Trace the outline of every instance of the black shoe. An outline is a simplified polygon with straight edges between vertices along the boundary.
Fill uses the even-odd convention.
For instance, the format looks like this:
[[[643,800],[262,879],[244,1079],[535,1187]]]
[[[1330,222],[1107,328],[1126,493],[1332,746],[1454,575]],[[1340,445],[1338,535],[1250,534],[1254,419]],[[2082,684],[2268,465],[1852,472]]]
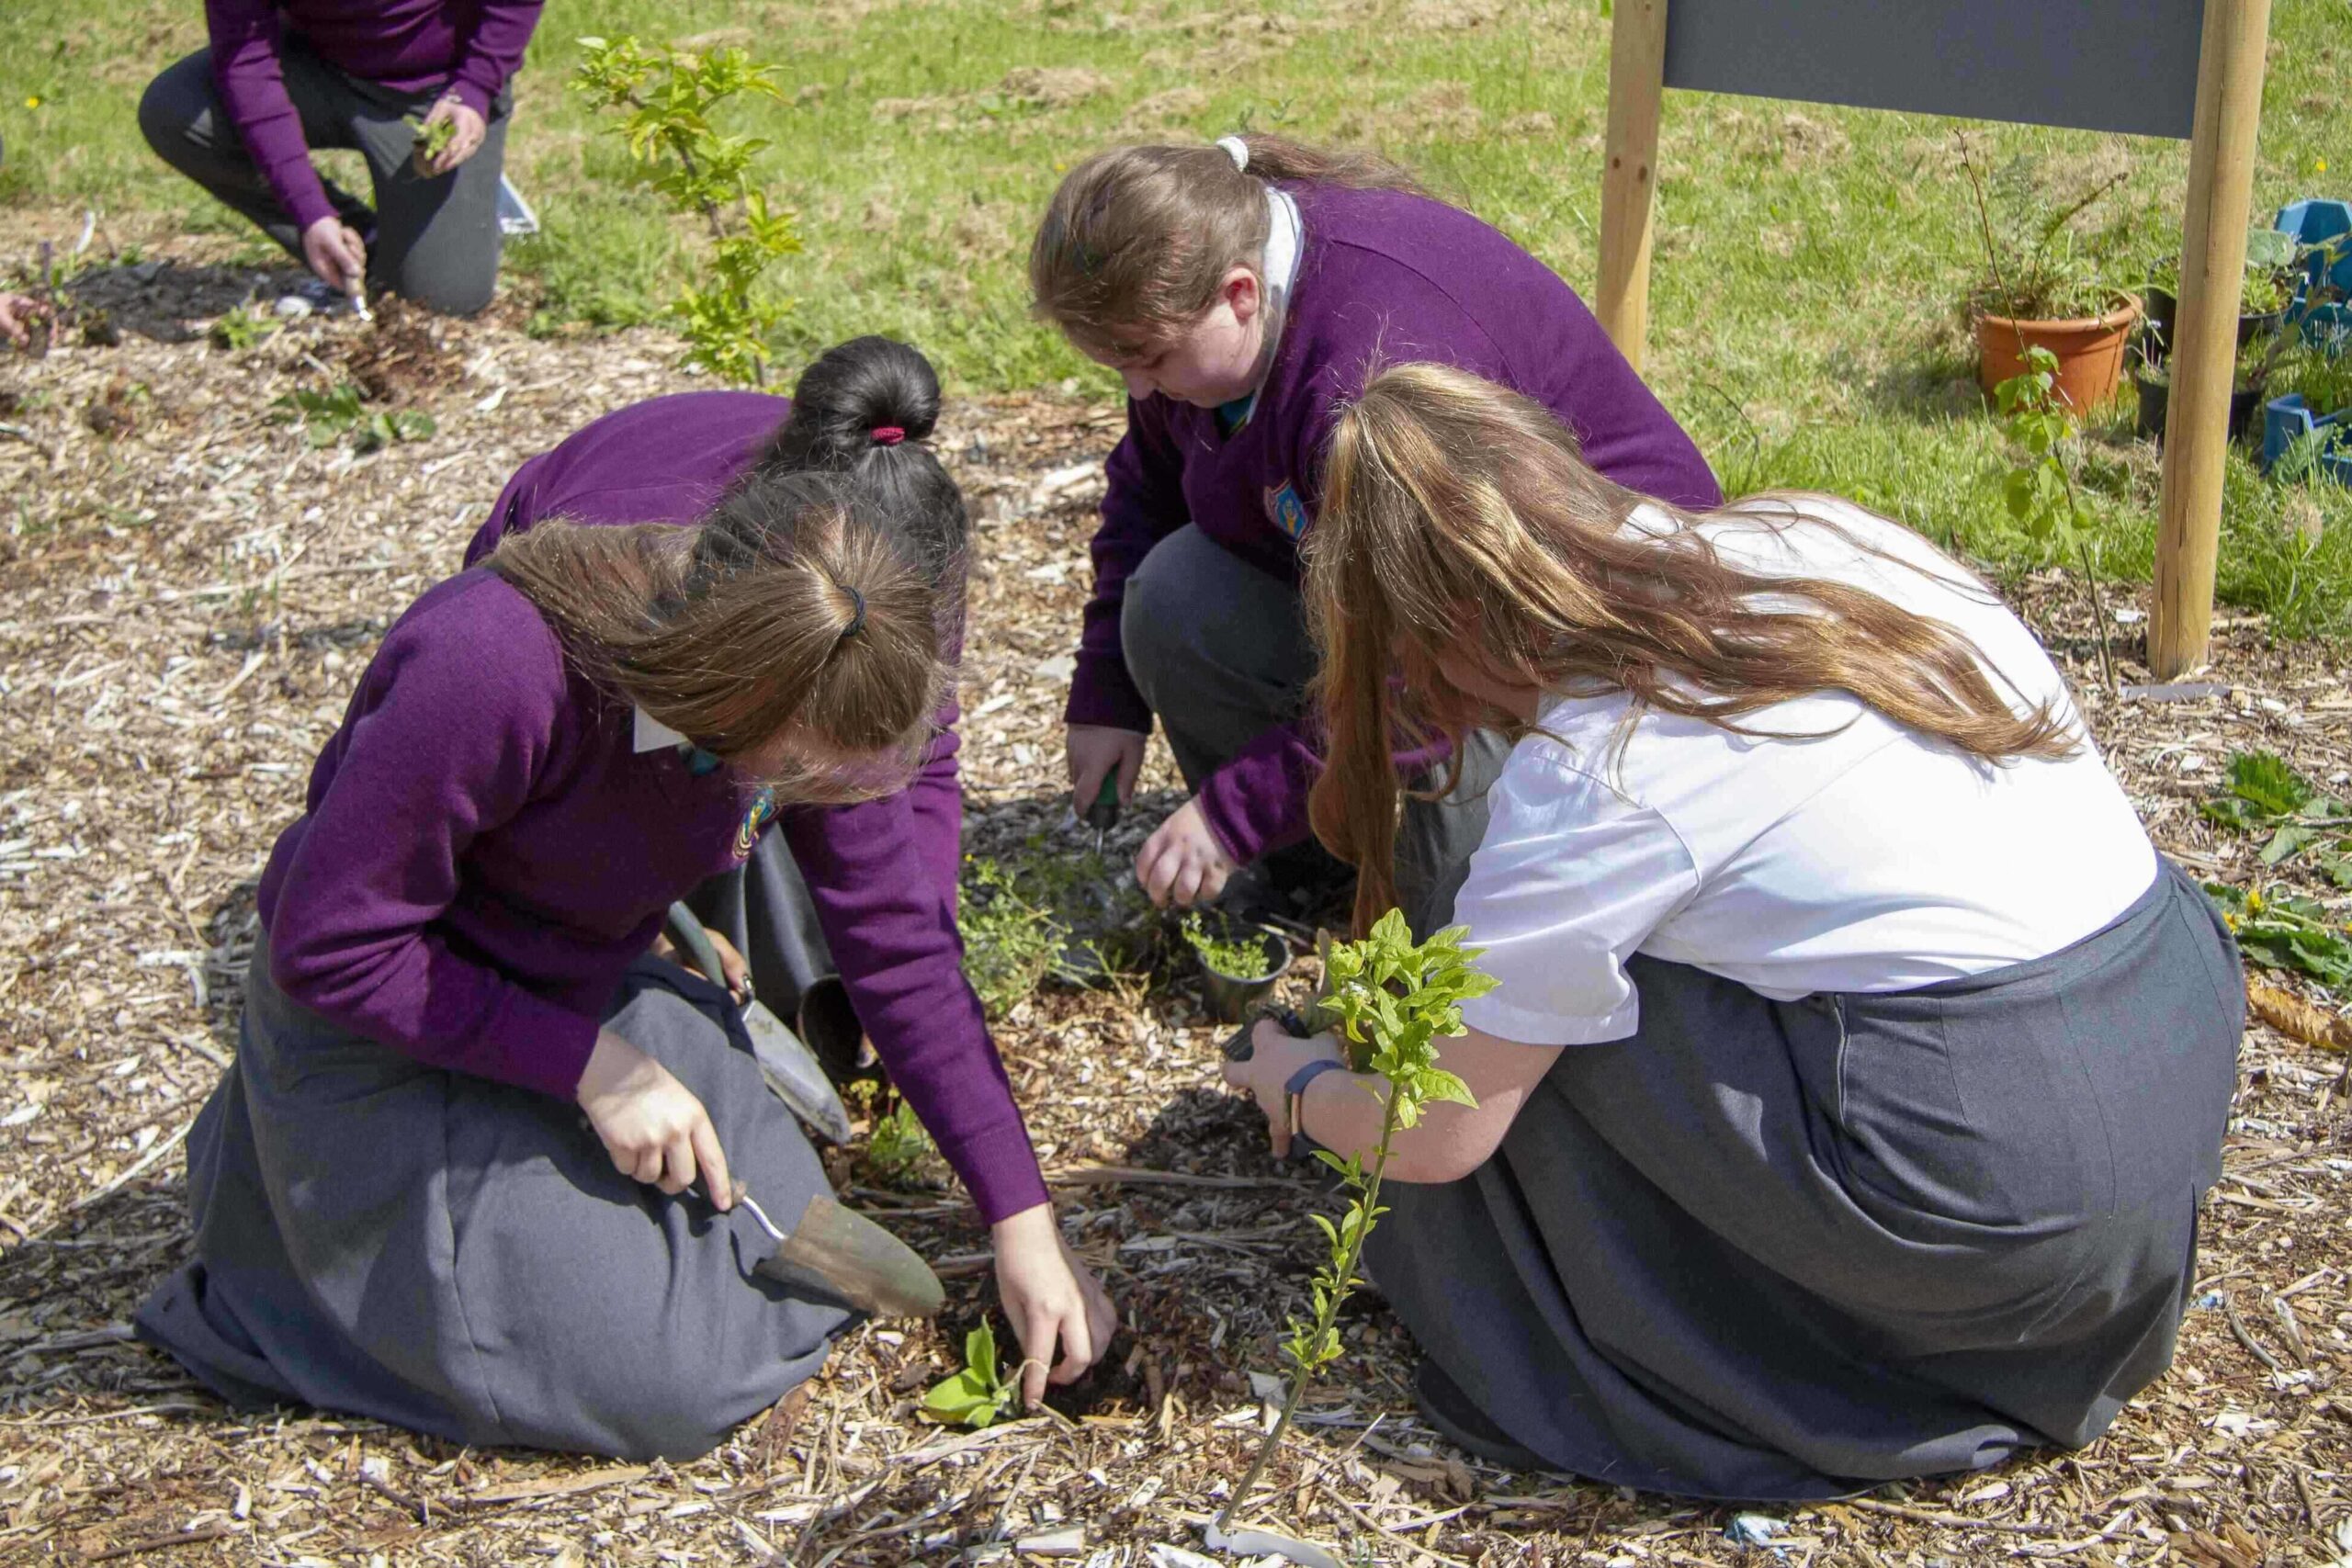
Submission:
[[[1555,1469],[1539,1455],[1514,1440],[1480,1410],[1434,1360],[1425,1356],[1420,1361],[1415,1376],[1415,1403],[1421,1416],[1448,1440],[1478,1458],[1513,1469],[1545,1471]]]

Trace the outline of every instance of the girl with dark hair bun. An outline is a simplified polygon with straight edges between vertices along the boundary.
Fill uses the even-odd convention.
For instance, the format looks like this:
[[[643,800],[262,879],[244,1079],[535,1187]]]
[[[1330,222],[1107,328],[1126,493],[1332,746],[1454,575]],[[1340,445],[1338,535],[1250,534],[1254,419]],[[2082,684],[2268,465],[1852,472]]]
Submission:
[[[960,618],[966,513],[958,491],[922,441],[936,414],[936,378],[913,349],[872,337],[833,350],[804,378],[801,401],[725,391],[660,399],[603,418],[516,472],[456,577],[428,592],[390,630],[312,774],[305,815],[278,840],[258,896],[266,934],[249,974],[239,1057],[189,1138],[196,1256],[141,1307],[138,1328],[231,1401],[349,1410],[460,1442],[587,1450],[634,1459],[694,1457],[813,1373],[856,1313],[751,1271],[773,1245],[734,1198],[737,1181],[785,1224],[831,1185],[795,1119],[763,1082],[736,1008],[752,991],[846,1055],[865,1033],[991,1224],[1001,1299],[1023,1345],[1023,1394],[1084,1373],[1116,1327],[1103,1290],[1063,1245],[1010,1086],[961,970],[955,912],[960,815],[951,671]],[[682,897],[716,928],[724,975],[702,978],[662,958],[655,933]]]
[[[1380,362],[1433,360],[1476,372],[1539,400],[1576,433],[1593,466],[1630,488],[1684,504],[1713,504],[1718,486],[1696,447],[1613,346],[1574,291],[1537,259],[1477,218],[1429,197],[1393,163],[1254,133],[1206,144],[1120,146],[1091,156],[1068,173],[1041,219],[1029,260],[1035,308],[1088,356],[1121,374],[1128,394],[1128,432],[1112,455],[1066,717],[1069,777],[1082,807],[1111,776],[1127,796],[1157,721],[1193,796],[1149,835],[1136,860],[1137,879],[1157,902],[1212,900],[1238,869],[1258,865],[1271,888],[1309,892],[1339,871],[1311,842],[1306,801],[1321,759],[1304,709],[1314,663],[1298,595],[1300,559],[1323,500],[1322,455],[1337,408]],[[1407,810],[1406,912],[1422,930],[1443,922],[1443,909],[1485,821],[1479,786],[1499,762],[1500,748],[1479,737],[1450,797],[1415,800]],[[1429,774],[1442,753],[1399,756],[1407,777]]]
[[[913,779],[896,794],[854,805],[787,807],[742,863],[700,886],[688,899],[747,984],[840,1073],[854,1066],[866,1040],[992,1226],[1001,1295],[1025,1351],[1024,1393],[1080,1377],[1106,1346],[1115,1315],[1098,1281],[1060,1243],[1036,1159],[976,997],[963,974],[956,921],[961,852],[958,712],[950,678]],[[940,382],[928,358],[907,344],[871,334],[834,345],[802,371],[790,399],[741,391],[691,392],[650,400],[600,418],[517,469],[467,549],[468,565],[485,560],[550,519],[579,525],[692,524],[724,513],[737,496],[784,473],[838,473],[876,509],[933,589],[937,652],[951,668],[960,654],[968,523],[961,492],[927,443],[939,416]]]

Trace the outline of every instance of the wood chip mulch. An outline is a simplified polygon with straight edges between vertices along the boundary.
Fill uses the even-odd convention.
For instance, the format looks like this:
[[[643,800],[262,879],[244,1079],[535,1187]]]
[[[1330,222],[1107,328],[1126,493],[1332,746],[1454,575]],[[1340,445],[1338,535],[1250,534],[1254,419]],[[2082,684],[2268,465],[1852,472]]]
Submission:
[[[1303,1298],[1319,1195],[1265,1157],[1255,1115],[1218,1087],[1214,1040],[1188,985],[1038,994],[999,1033],[1072,1238],[1114,1288],[1125,1325],[1102,1370],[1044,1414],[970,1435],[925,1425],[914,1406],[989,1303],[983,1232],[940,1173],[893,1188],[849,1168],[854,1198],[942,1260],[951,1304],[938,1324],[879,1323],[858,1330],[808,1388],[694,1464],[638,1466],[519,1451],[467,1451],[367,1421],[307,1411],[237,1416],[127,1335],[135,1303],[187,1249],[182,1141],[233,1045],[240,975],[255,934],[253,884],[377,638],[420,589],[447,573],[513,467],[604,411],[693,384],[659,334],[535,340],[513,307],[478,322],[310,317],[237,354],[207,341],[208,324],[259,287],[265,307],[294,279],[204,264],[196,248],[165,244],[153,262],[92,268],[69,289],[76,312],[106,311],[105,332],[63,331],[45,358],[0,354],[0,1562],[602,1564],[1085,1562],[1099,1568],[1182,1562],[1254,1449],[1277,1332]],[[2205,1258],[2176,1366],[2088,1450],[1744,1521],[1725,1510],[1481,1465],[1413,1418],[1409,1343],[1376,1301],[1350,1315],[1347,1360],[1316,1393],[1252,1514],[1349,1562],[1404,1564],[2072,1562],[2233,1567],[2352,1560],[2352,1302],[2346,1059],[2253,1028],[2221,1182],[2204,1213]],[[1114,411],[1049,396],[955,405],[938,434],[980,519],[964,695],[972,846],[1081,843],[1063,818],[1057,718]],[[2069,663],[2101,744],[2161,844],[2203,876],[2246,881],[2255,852],[2198,818],[2231,750],[2267,746],[2340,791],[2352,776],[2352,678],[2341,651],[2272,645],[2258,619],[2222,615],[2204,698],[2120,701],[2100,692],[2085,615],[2063,582],[2018,584],[2018,603]],[[307,444],[273,400],[353,380],[379,406],[426,409],[438,432],[368,455]],[[1172,803],[1174,776],[1157,747],[1149,786]],[[2148,681],[2127,627],[2124,680]],[[1117,836],[1131,850],[1151,812],[1135,812]]]

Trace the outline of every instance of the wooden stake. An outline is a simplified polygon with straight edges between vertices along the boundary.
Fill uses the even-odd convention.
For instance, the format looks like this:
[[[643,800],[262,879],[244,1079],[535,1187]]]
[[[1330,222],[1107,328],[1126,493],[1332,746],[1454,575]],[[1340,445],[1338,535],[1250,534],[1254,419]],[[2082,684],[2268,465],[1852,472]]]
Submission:
[[[1667,0],[1616,0],[1612,27],[1600,235],[1598,320],[1636,372],[1642,368],[1645,354],[1657,146],[1664,85]]]
[[[2158,681],[2173,680],[2205,661],[2211,625],[2238,310],[2260,110],[2269,0],[2206,0],[2194,115],[2164,458],[2164,480],[2149,637],[2150,664]]]

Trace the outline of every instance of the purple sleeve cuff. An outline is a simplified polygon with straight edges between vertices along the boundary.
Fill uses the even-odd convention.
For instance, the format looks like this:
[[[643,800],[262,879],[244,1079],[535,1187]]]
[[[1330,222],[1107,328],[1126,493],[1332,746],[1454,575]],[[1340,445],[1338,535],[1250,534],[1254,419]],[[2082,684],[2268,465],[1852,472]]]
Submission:
[[[1202,784],[1197,795],[1210,829],[1238,863],[1247,864],[1310,837],[1309,794],[1322,769],[1321,751],[1307,719],[1264,730]],[[1447,758],[1450,750],[1442,739],[1394,755],[1399,777],[1415,779]]]
[[[1080,649],[1065,712],[1065,723],[1111,728],[1149,736],[1154,725],[1154,715],[1136,687],[1121,656],[1105,657],[1092,649]]]
[[[451,84],[445,96],[454,96],[460,102],[486,122],[490,118],[490,104],[494,89],[486,89],[478,82],[460,76]]]
[[[1320,767],[1319,758],[1300,727],[1285,725],[1268,728],[1203,782],[1197,795],[1209,828],[1238,864],[1249,864],[1275,851],[1304,840],[1310,833],[1306,798]]]

